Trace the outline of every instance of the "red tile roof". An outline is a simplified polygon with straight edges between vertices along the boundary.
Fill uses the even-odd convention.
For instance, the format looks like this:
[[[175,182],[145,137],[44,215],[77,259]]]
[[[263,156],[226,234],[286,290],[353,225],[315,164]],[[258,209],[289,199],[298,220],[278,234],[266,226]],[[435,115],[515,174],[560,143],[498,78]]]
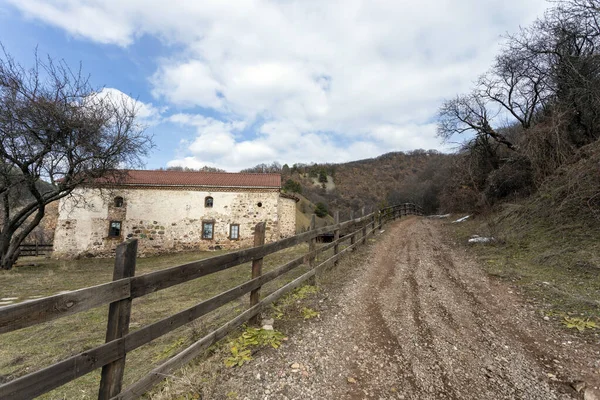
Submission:
[[[124,176],[120,178],[117,184],[121,185],[162,186],[196,186],[219,187],[281,188],[281,176],[277,174],[243,173],[224,173],[177,171],[143,170],[128,170]]]

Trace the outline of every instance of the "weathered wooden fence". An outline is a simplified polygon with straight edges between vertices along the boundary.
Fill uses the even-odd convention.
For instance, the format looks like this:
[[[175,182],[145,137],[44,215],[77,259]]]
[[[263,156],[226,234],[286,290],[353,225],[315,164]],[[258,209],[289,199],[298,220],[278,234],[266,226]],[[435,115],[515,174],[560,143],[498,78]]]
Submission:
[[[135,276],[137,240],[129,240],[117,246],[113,282],[0,308],[0,334],[13,331],[91,309],[106,304],[110,304],[106,335],[106,343],[29,374],[0,385],[0,399],[29,399],[50,391],[97,369],[102,368],[98,399],[134,399],[144,394],[169,373],[189,362],[210,346],[247,321],[257,321],[261,310],[308,280],[314,280],[318,271],[326,266],[337,262],[342,255],[363,242],[386,222],[410,214],[421,215],[421,208],[413,203],[389,207],[340,223],[337,212],[334,225],[315,229],[313,214],[310,231],[264,245],[265,224],[256,225],[254,247],[142,275]],[[187,309],[130,333],[129,328],[132,300],[139,297],[245,263],[252,261],[252,279]],[[154,369],[140,380],[123,390],[122,383],[127,353],[192,321],[250,292],[250,307],[226,323]],[[262,261],[265,256],[305,242],[309,243],[308,253],[262,275]],[[310,267],[309,271],[260,300],[260,287],[307,262]],[[333,231],[334,241],[316,248],[316,237]],[[334,248],[334,255],[317,265],[317,255]],[[348,246],[340,250],[340,243],[350,241]],[[340,231],[347,233],[340,238]]]
[[[20,250],[19,255],[20,257],[25,256],[35,256],[48,255],[52,252],[53,248],[53,244],[44,244],[36,243],[34,244],[22,244],[19,246]]]

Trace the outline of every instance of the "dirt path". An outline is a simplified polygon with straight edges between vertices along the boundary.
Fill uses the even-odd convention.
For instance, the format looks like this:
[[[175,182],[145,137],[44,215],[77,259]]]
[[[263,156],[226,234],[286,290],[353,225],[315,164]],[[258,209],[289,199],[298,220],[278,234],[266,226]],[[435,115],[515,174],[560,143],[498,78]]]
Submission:
[[[361,264],[350,269],[344,286],[321,303],[321,318],[309,321],[291,335],[288,343],[278,351],[262,351],[250,365],[238,369],[220,385],[216,398],[263,399],[582,399],[598,399],[600,356],[598,348],[547,323],[506,284],[489,279],[464,252],[451,245],[441,236],[440,221],[413,218],[389,224],[376,242],[357,253]],[[586,386],[582,388],[579,380],[585,381]]]

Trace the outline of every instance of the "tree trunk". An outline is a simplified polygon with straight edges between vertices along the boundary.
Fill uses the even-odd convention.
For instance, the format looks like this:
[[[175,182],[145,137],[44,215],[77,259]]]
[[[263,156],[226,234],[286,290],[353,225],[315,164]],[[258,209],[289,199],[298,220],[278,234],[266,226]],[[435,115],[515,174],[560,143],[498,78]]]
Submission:
[[[0,269],[11,270],[18,257],[20,252],[20,245],[36,226],[39,224],[45,213],[45,204],[43,204],[38,207],[34,218],[23,226],[18,231],[10,228],[10,224],[5,224],[5,232],[2,232],[0,239]]]
[[[10,270],[13,266],[17,259],[20,252],[20,242],[16,243],[14,240],[12,244],[10,239],[12,235],[8,235],[4,234],[0,240],[0,269],[5,270]]]
[[[16,261],[20,252],[20,249],[18,245],[14,246],[10,245],[7,252],[3,252],[0,255],[0,269],[7,270],[11,270]]]

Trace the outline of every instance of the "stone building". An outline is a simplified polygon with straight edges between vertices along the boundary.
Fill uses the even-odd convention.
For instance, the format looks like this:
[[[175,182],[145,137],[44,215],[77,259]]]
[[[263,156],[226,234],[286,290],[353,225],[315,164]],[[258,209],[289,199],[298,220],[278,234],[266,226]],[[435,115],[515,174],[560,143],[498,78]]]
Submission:
[[[54,252],[55,256],[93,255],[98,256],[111,255],[118,244],[127,238],[137,238],[139,255],[188,250],[234,249],[253,245],[254,226],[260,222],[266,222],[266,242],[295,235],[295,211],[297,198],[281,193],[281,176],[276,174],[218,173],[170,171],[130,171],[116,184],[80,188],[72,196],[61,200],[54,242]]]

